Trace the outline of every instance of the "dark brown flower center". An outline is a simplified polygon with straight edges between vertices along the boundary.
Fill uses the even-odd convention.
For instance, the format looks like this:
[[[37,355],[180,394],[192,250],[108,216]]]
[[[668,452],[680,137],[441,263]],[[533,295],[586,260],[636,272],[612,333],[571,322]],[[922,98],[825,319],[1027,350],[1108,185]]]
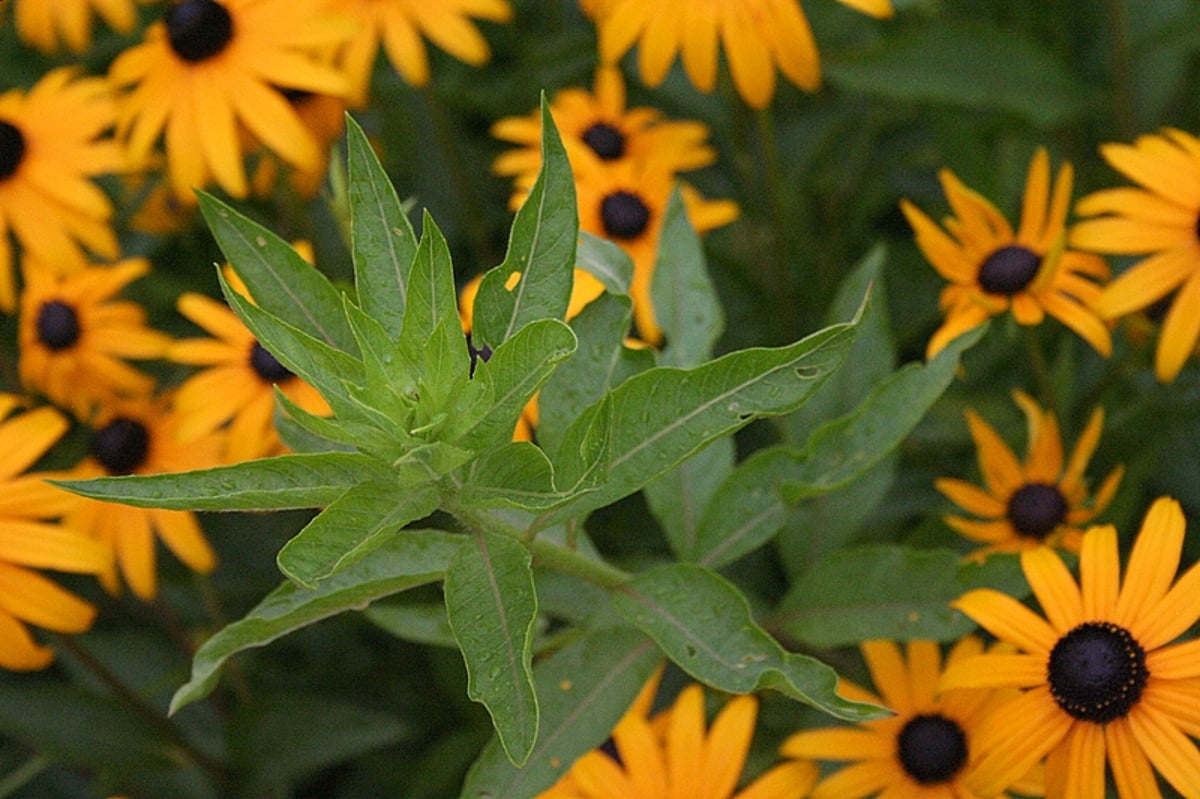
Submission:
[[[251,349],[249,360],[250,366],[265,383],[277,383],[292,377],[293,373],[283,365],[269,352],[259,342],[255,341]]]
[[[1097,723],[1106,723],[1125,716],[1138,701],[1149,678],[1145,650],[1124,627],[1108,622],[1085,622],[1061,637],[1051,652],[1047,669],[1050,692],[1059,706],[1076,719]]]
[[[50,300],[40,306],[35,322],[38,340],[51,351],[59,351],[72,347],[79,339],[81,332],[77,313],[73,307],[59,300]]]
[[[123,475],[130,474],[143,464],[149,452],[150,440],[149,432],[143,423],[119,416],[93,433],[90,448],[91,453],[111,475]]]
[[[905,772],[917,782],[926,785],[944,782],[953,778],[966,764],[968,756],[966,735],[957,723],[939,714],[924,714],[915,716],[904,725],[897,738],[898,757]]]
[[[24,136],[19,128],[8,122],[0,120],[0,181],[12,176],[20,166],[26,151],[26,144]]]
[[[601,203],[600,215],[603,227],[608,237],[624,240],[634,240],[645,231],[650,222],[650,210],[643,200],[635,194],[624,190],[619,190],[604,197]]]
[[[597,122],[592,125],[582,134],[581,138],[597,156],[603,160],[609,161],[621,158],[625,153],[626,140],[624,134],[614,126],[604,122]]]
[[[1023,246],[1011,245],[998,249],[987,257],[980,268],[978,278],[980,286],[987,293],[1011,296],[1023,290],[1032,282],[1040,267],[1041,257]]]
[[[1057,487],[1053,485],[1038,483],[1031,483],[1023,486],[1013,493],[1007,504],[1007,517],[1020,536],[1042,539],[1058,527],[1066,519],[1068,508],[1067,502]]]
[[[166,13],[164,19],[170,44],[175,53],[186,61],[195,63],[214,57],[224,50],[234,35],[233,19],[226,8],[214,0],[182,0],[171,7]]]

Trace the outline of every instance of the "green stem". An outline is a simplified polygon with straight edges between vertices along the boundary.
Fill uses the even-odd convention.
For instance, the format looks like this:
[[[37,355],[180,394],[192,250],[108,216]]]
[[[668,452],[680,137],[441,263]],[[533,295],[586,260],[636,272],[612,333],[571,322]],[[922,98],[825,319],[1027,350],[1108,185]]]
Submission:
[[[606,589],[618,588],[628,583],[632,576],[626,572],[597,559],[584,555],[577,551],[544,539],[536,539],[528,543],[528,548],[538,563],[553,569]]]
[[[36,753],[21,765],[0,780],[0,799],[10,796],[23,788],[53,763],[53,758],[43,753]]]
[[[1122,139],[1130,139],[1136,131],[1133,83],[1133,67],[1131,53],[1128,10],[1124,0],[1107,0],[1106,9],[1111,45],[1112,71],[1112,116],[1115,121],[1117,130]]]
[[[215,628],[219,630],[225,628],[229,623],[220,605],[219,597],[213,587],[209,575],[196,573],[194,579],[204,607]],[[235,659],[224,663],[224,673],[233,692],[239,703],[245,704],[251,701],[251,692],[247,683],[239,662]]]

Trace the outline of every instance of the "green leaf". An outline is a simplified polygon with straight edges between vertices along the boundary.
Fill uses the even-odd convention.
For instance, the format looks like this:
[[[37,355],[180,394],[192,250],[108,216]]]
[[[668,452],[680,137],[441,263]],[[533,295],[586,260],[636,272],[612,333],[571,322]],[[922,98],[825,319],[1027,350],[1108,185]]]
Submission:
[[[854,323],[831,326],[787,347],[750,349],[736,352],[690,370],[661,367],[631,377],[603,399],[585,410],[566,432],[553,460],[560,489],[569,490],[587,474],[606,474],[603,484],[547,516],[556,520],[590,511],[633,493],[715,439],[731,434],[758,417],[795,410],[840,364],[854,338]]]
[[[404,484],[394,478],[359,483],[344,493],[313,519],[279,551],[277,558],[278,567],[286,576],[303,586],[313,588],[346,565],[381,546],[404,525],[428,516],[438,507],[438,493],[432,483]]]
[[[476,535],[462,545],[447,569],[444,588],[448,617],[468,670],[468,696],[486,706],[505,752],[514,765],[524,765],[538,738],[539,711],[531,667],[533,630],[538,608],[529,552],[517,541],[506,536],[484,532]]]
[[[465,380],[469,371],[470,357],[458,312],[452,260],[446,238],[426,211],[422,224],[422,234],[409,276],[408,293],[402,331],[397,345],[399,353],[398,369],[404,369],[414,377],[421,375],[439,385],[460,375]],[[445,364],[447,374],[429,375],[424,372],[428,365],[425,355],[432,342],[440,353],[461,352],[461,357]],[[396,372],[397,383],[401,383],[401,373]],[[452,335],[456,338],[453,342],[443,340]]]
[[[643,488],[649,509],[664,531],[673,552],[680,558],[686,558],[696,550],[701,520],[710,501],[732,471],[735,458],[734,437],[727,436],[716,440],[669,471],[656,478]]]
[[[220,630],[197,650],[192,665],[191,680],[177,690],[171,702],[170,713],[207,696],[215,687],[221,667],[228,658],[247,649],[261,647],[289,633],[348,610],[359,610],[377,599],[441,579],[447,565],[462,544],[463,536],[435,530],[409,530],[386,541],[367,558],[357,561],[310,590],[289,581],[282,583],[244,617]]]
[[[526,200],[515,216],[505,260],[483,276],[474,305],[472,338],[477,347],[488,346],[494,350],[527,323],[541,319],[564,319],[574,280],[575,255],[579,224],[572,171],[544,94],[541,101],[542,137],[542,169]],[[510,278],[519,273],[520,278],[510,287]]]
[[[306,261],[285,241],[266,228],[247,218],[215,197],[200,191],[198,195],[200,209],[220,247],[235,272],[247,286],[250,295],[265,312],[284,321],[290,326],[334,349],[354,355],[354,339],[342,311],[342,293],[317,269]]]
[[[510,442],[482,455],[471,464],[457,493],[457,500],[462,506],[473,509],[508,507],[531,509],[542,509],[560,501],[564,495],[554,487],[553,468],[542,450],[529,442]]]
[[[495,739],[486,747],[470,771],[460,795],[461,799],[529,799],[553,785],[580,756],[601,745],[624,714],[662,659],[658,648],[642,634],[624,626],[591,632],[538,665],[534,675],[542,719],[541,734],[524,767],[516,767],[508,760]]]
[[[823,69],[831,85],[857,93],[873,94],[906,103],[919,102],[945,103],[992,112],[1005,111],[1018,116],[1043,129],[1056,127],[1084,112],[1088,105],[1088,88],[1077,81],[1068,68],[1043,45],[1012,30],[1006,30],[984,23],[967,23],[931,17],[880,39],[878,46],[855,56],[823,59]]]
[[[799,578],[776,610],[771,624],[810,646],[824,648],[855,645],[864,640],[883,638],[898,640],[926,639],[952,641],[972,631],[976,625],[961,613],[950,608],[948,603],[972,588],[991,587],[1017,597],[1027,595],[1029,591],[1016,556],[994,555],[981,564],[948,550],[919,550],[893,545],[875,545],[835,551]]]
[[[724,317],[719,300],[707,272],[703,247],[687,216],[680,189],[676,186],[671,195],[664,218],[658,255],[652,280],[652,294],[655,320],[664,333],[665,341],[659,360],[661,365],[687,368],[696,366],[708,360],[724,326]],[[844,318],[853,316],[853,311]]]
[[[375,603],[364,611],[365,618],[399,639],[422,644],[451,648],[457,650],[457,642],[450,627],[444,602],[419,602],[415,603],[392,600]]]
[[[605,293],[586,306],[570,323],[578,342],[578,348],[574,356],[559,365],[546,383],[539,398],[538,440],[548,452],[556,450],[568,428],[584,410],[633,375],[651,368],[654,364],[654,353],[649,350],[634,350],[624,346],[632,318],[632,301],[627,297]]]
[[[598,280],[610,294],[623,295],[628,294],[634,270],[634,264],[629,255],[616,243],[585,231],[580,231],[576,257],[576,266],[586,271]]]
[[[491,398],[491,407],[479,422],[468,431],[466,440],[479,446],[491,446],[510,440],[515,425],[525,407],[551,375],[557,365],[576,352],[576,336],[568,326],[555,319],[544,319],[532,322],[495,349],[490,359],[477,365],[473,381],[480,383]]]
[[[367,455],[327,452],[288,454],[231,465],[180,473],[104,477],[85,480],[56,481],[57,485],[80,495],[139,507],[190,510],[272,510],[319,507],[330,503],[361,482],[385,480],[392,473],[387,464]]]
[[[853,412],[825,424],[812,433],[805,448],[776,447],[760,450],[738,466],[713,496],[705,510],[697,536],[697,544],[689,558],[714,569],[729,563],[764,544],[780,531],[790,506],[847,485],[895,449],[954,380],[962,353],[982,337],[983,326],[956,339],[928,364],[909,364],[878,385]]]
[[[836,693],[838,674],[814,658],[787,652],[754,621],[744,597],[738,589],[714,572],[691,564],[680,563],[652,568],[639,574],[613,596],[618,613],[654,639],[666,654],[696,680],[724,691],[744,694],[771,688],[836,717],[854,722],[885,716],[887,712],[869,704],[846,700]]]
[[[353,117],[346,115],[349,177],[349,200],[352,254],[359,307],[383,326],[393,338],[399,336],[407,303],[408,277],[417,249],[417,239],[393,185],[383,169],[367,137]]]

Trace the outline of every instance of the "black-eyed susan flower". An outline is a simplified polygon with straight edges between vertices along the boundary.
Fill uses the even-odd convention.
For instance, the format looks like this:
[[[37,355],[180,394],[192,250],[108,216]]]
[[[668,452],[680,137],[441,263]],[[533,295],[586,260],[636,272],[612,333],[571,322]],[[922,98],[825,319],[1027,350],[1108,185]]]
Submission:
[[[48,73],[27,93],[15,89],[0,95],[0,311],[11,312],[16,305],[10,232],[24,250],[62,273],[82,266],[86,261],[86,251],[107,259],[118,257],[118,243],[109,223],[114,210],[110,199],[90,180],[94,176],[121,171],[127,162],[117,144],[105,136],[117,117],[110,85],[101,78],[79,77],[73,68],[59,68]]]
[[[181,443],[189,443],[226,428],[224,458],[232,463],[281,453],[284,447],[273,424],[276,387],[301,408],[320,415],[328,415],[332,410],[316,390],[281,364],[256,338],[226,305],[201,294],[187,293],[179,298],[177,306],[180,313],[209,333],[213,338],[182,339],[172,343],[165,356],[170,360],[204,368],[187,379],[174,393],[173,408],[179,420],[175,434]],[[229,269],[225,271],[230,281],[244,293],[244,286]],[[306,247],[298,247],[310,260],[312,252]]]
[[[33,670],[47,667],[54,658],[54,650],[36,641],[25,624],[64,633],[78,633],[89,629],[95,617],[95,607],[36,571],[42,569],[89,574],[101,574],[112,564],[112,551],[101,543],[52,521],[78,504],[76,498],[44,481],[48,473],[24,473],[60,439],[69,426],[64,416],[46,406],[9,417],[19,403],[13,395],[0,395],[0,418],[10,417],[0,423],[0,667],[15,670]]]
[[[500,23],[511,21],[513,11],[507,0],[338,0],[338,10],[355,18],[360,24],[358,31],[342,52],[341,63],[349,78],[351,86],[349,100],[353,106],[366,105],[371,77],[381,42],[392,65],[406,82],[417,87],[425,86],[431,77],[425,38],[458,60],[474,66],[485,64],[491,55],[490,47],[474,22],[479,19]]]
[[[99,575],[102,586],[111,594],[119,595],[123,579],[134,595],[147,602],[155,598],[157,591],[156,540],[161,540],[168,550],[193,571],[209,574],[216,566],[216,557],[193,513],[186,511],[140,508],[88,499],[80,502],[64,516],[63,523],[111,547],[116,561]],[[215,433],[183,444],[177,437],[178,416],[169,412],[169,395],[125,400],[108,407],[92,424],[88,457],[73,469],[70,477],[78,479],[135,474],[154,474],[212,467],[219,463],[222,443]]]
[[[861,650],[879,695],[843,679],[839,685],[840,695],[892,708],[896,716],[863,723],[853,728],[806,729],[785,739],[780,751],[786,757],[848,763],[819,781],[810,795],[814,799],[860,799],[871,796],[905,799],[991,799],[1007,795],[999,792],[979,794],[968,787],[967,777],[984,752],[978,744],[978,730],[990,711],[1015,692],[980,689],[937,690],[942,671],[942,653],[938,644],[931,641],[910,641],[903,652],[896,642],[877,640],[862,643]],[[945,658],[948,666],[984,652],[982,640],[970,635],[956,643]],[[1040,771],[1031,768],[1030,773],[1016,775],[1013,786],[1026,795],[1040,795]]]
[[[162,18],[149,27],[144,41],[119,55],[108,71],[114,85],[130,88],[119,101],[118,133],[127,141],[133,160],[143,163],[162,134],[171,186],[182,202],[193,202],[192,189],[208,186],[212,180],[234,197],[245,197],[249,191],[240,126],[287,163],[301,170],[317,170],[322,162],[322,149],[280,90],[291,89],[343,97],[347,88],[344,76],[320,56],[344,42],[355,30],[347,19],[328,15],[323,0],[180,0],[168,6]]]
[[[279,189],[280,167],[284,167],[283,173],[291,190],[301,197],[310,198],[317,195],[327,175],[331,150],[334,144],[344,134],[346,103],[342,98],[299,91],[289,90],[283,94],[295,110],[303,123],[317,141],[321,159],[314,169],[289,168],[268,150],[261,153],[261,157],[252,177],[253,189],[256,196],[268,198]]]
[[[127,259],[111,266],[88,266],[68,275],[58,275],[29,257],[24,268],[25,285],[20,302],[18,371],[23,384],[29,391],[42,394],[56,404],[69,410],[82,420],[88,420],[97,407],[109,404],[121,397],[149,394],[155,386],[154,378],[127,363],[124,359],[150,359],[162,356],[170,340],[165,334],[146,327],[146,313],[136,302],[113,298],[128,284],[146,274],[151,266],[144,258]]]
[[[1115,319],[1152,305],[1172,295],[1159,337],[1155,361],[1156,375],[1161,382],[1172,381],[1195,350],[1200,330],[1200,139],[1178,129],[1167,129],[1159,135],[1142,135],[1132,144],[1109,143],[1101,146],[1101,153],[1107,163],[1140,186],[1099,190],[1081,199],[1075,207],[1078,214],[1094,218],[1079,221],[1071,230],[1071,245],[1085,250],[1114,255],[1148,255],[1111,281],[1094,305],[1104,319]]]
[[[76,53],[82,53],[91,46],[93,15],[99,15],[111,29],[121,33],[129,33],[137,22],[135,0],[15,0],[14,21],[18,36],[25,42],[46,53],[56,53],[62,45]],[[149,0],[137,0],[144,3]]]
[[[941,678],[942,690],[966,687],[1022,688],[1022,694],[999,708],[979,732],[983,755],[970,784],[981,795],[992,795],[1045,757],[1046,796],[1076,799],[1102,799],[1106,794],[1106,761],[1119,796],[1161,798],[1156,772],[1182,796],[1200,796],[1200,751],[1192,737],[1200,734],[1200,640],[1173,643],[1200,619],[1200,565],[1193,565],[1175,581],[1185,532],[1185,519],[1178,503],[1166,496],[1156,501],[1145,516],[1122,581],[1116,531],[1111,525],[1093,527],[1082,537],[1078,584],[1056,552],[1046,547],[1021,553],[1021,565],[1040,607],[1042,616],[1005,594],[989,589],[972,590],[951,604],[991,633],[1020,650],[1011,654],[988,653],[952,664]]]
[[[705,93],[714,90],[718,63],[718,49],[723,49],[737,93],[751,106],[761,109],[769,104],[775,92],[776,69],[797,86],[813,92],[820,84],[819,56],[813,34],[798,0],[696,0],[682,4],[665,0],[601,0],[584,3],[598,25],[602,60],[614,64],[637,42],[639,71],[645,84],[657,87],[678,55],[692,84]],[[843,4],[875,17],[889,17],[893,12],[890,0],[840,0]]]
[[[627,108],[624,82],[618,69],[603,65],[596,73],[593,91],[570,87],[556,92],[550,104],[550,110],[569,157],[573,164],[584,158],[609,162],[625,160],[653,161],[678,171],[698,169],[715,162],[716,152],[708,143],[708,126],[696,121],[667,120],[659,110],[647,107]],[[541,115],[536,111],[525,116],[503,118],[492,126],[492,136],[520,146],[498,156],[493,168],[498,175],[514,178],[518,188],[512,203],[516,207],[541,169]]]
[[[817,777],[817,769],[811,762],[792,761],[777,765],[738,792],[737,788],[753,736],[757,714],[757,699],[752,696],[736,696],[725,705],[709,725],[705,718],[703,688],[694,684],[684,688],[671,707],[652,718],[647,717],[650,695],[643,693],[611,733],[615,757],[602,749],[585,754],[555,786],[539,795],[538,799],[673,799],[700,797],[707,799],[793,799],[806,796]]]
[[[944,220],[945,231],[907,200],[901,202],[902,210],[915,232],[917,244],[938,273],[951,283],[941,292],[940,305],[946,317],[927,345],[927,357],[932,357],[958,335],[1007,310],[1020,325],[1039,325],[1047,313],[1070,328],[1106,357],[1111,353],[1111,333],[1092,308],[1108,275],[1108,265],[1096,255],[1065,249],[1065,225],[1074,174],[1070,163],[1061,166],[1051,191],[1049,155],[1040,147],[1031,161],[1022,205],[1020,225],[1015,233],[1006,218],[988,200],[967,187],[949,170],[942,170],[939,176],[954,215]]]
[[[1084,472],[1099,443],[1104,421],[1103,408],[1095,408],[1068,459],[1064,460],[1064,446],[1055,413],[1041,409],[1032,398],[1018,390],[1013,397],[1027,419],[1027,454],[1021,463],[999,434],[973,410],[965,411],[985,487],[954,478],[940,478],[934,483],[938,490],[977,519],[951,514],[946,517],[947,524],[968,539],[984,545],[980,553],[1021,551],[1045,544],[1078,553],[1083,527],[1109,505],[1123,475],[1123,466],[1115,467],[1102,481],[1094,496],[1090,497]]]

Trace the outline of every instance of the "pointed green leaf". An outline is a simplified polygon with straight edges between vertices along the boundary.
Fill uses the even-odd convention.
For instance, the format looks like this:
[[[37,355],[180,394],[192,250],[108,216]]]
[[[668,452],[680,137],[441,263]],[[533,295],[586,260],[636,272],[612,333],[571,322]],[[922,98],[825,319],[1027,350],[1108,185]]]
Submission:
[[[296,453],[189,472],[105,477],[83,480],[55,481],[58,485],[79,495],[142,507],[188,510],[272,510],[319,507],[333,502],[349,489],[363,482],[387,479],[391,472],[387,464],[365,454],[325,452],[308,454]]]
[[[541,108],[542,130],[542,168],[526,200],[515,216],[505,260],[485,274],[480,284],[474,307],[472,336],[476,346],[489,346],[494,350],[528,323],[540,319],[564,319],[573,285],[576,244],[579,225],[572,170],[543,94]],[[513,275],[519,273],[519,279],[510,284]]]
[[[616,243],[585,231],[580,231],[577,249],[576,266],[586,271],[598,280],[611,295],[628,295],[635,265],[629,255]]]
[[[279,569],[291,579],[308,588],[313,588],[341,568],[380,546],[404,525],[428,516],[438,507],[437,491],[431,483],[404,485],[393,478],[359,483],[344,493],[313,519],[279,551],[277,558]]]
[[[486,747],[468,774],[460,799],[527,799],[538,795],[556,782],[578,758],[602,745],[662,659],[659,649],[644,635],[625,626],[591,632],[538,665],[534,674],[542,719],[540,736],[524,767],[518,768],[511,763],[495,739]]]
[[[462,544],[463,536],[435,530],[409,530],[386,541],[367,558],[362,559],[331,577],[311,591],[288,581],[279,586],[243,618],[225,627],[202,644],[194,656],[190,681],[176,691],[171,703],[171,713],[208,695],[216,685],[220,668],[228,658],[239,652],[265,645],[293,631],[349,610],[360,610],[374,600],[441,579],[447,564]]]
[[[654,479],[643,488],[649,509],[664,531],[672,551],[683,559],[695,551],[699,535],[700,523],[709,502],[733,469],[735,458],[735,446],[731,435],[716,440],[669,471]]]
[[[496,349],[489,360],[478,364],[473,380],[483,384],[490,393],[492,405],[485,416],[468,433],[468,440],[481,446],[493,445],[510,439],[515,425],[525,407],[554,371],[555,367],[575,352],[577,344],[575,335],[568,326],[554,319],[543,319],[528,324]]]
[[[641,573],[613,596],[618,612],[629,621],[652,637],[669,657],[696,680],[731,693],[744,694],[770,688],[843,720],[862,721],[887,715],[885,711],[870,704],[846,700],[836,693],[838,678],[833,669],[811,657],[787,652],[754,621],[742,592],[715,573],[695,565],[679,563],[653,568]]]
[[[515,766],[525,763],[538,737],[539,712],[531,668],[533,629],[538,608],[529,552],[517,540],[484,531],[463,544],[446,571],[444,588],[447,611],[452,629],[462,651],[468,674],[468,696],[486,706],[505,752]]]
[[[657,260],[652,281],[652,293],[655,319],[664,333],[665,341],[658,363],[665,366],[694,367],[708,360],[724,326],[724,315],[718,298],[707,272],[705,255],[699,238],[688,219],[680,190],[677,185],[671,195],[664,218]],[[853,317],[853,311],[842,319]]]
[[[374,430],[344,419],[330,418],[314,414],[298,406],[276,387],[275,398],[277,403],[276,424],[285,442],[295,450],[302,449],[289,442],[285,433],[291,425],[311,441],[329,441],[331,449],[354,450],[356,443],[369,439],[376,434]]]
[[[606,475],[603,485],[548,515],[547,519],[563,519],[601,507],[630,494],[714,440],[734,432],[759,417],[787,412],[799,406],[840,364],[854,338],[854,323],[831,326],[787,347],[750,349],[732,353],[691,370],[660,367],[634,376],[581,414],[566,434],[553,460],[560,489],[569,489],[583,472],[593,468]],[[590,464],[580,459],[581,445],[587,440],[607,442],[594,453],[604,461]]]
[[[654,364],[654,353],[649,350],[634,350],[624,346],[632,316],[632,301],[627,297],[605,293],[584,308],[570,323],[578,341],[578,348],[575,355],[557,367],[543,388],[539,401],[538,440],[547,451],[556,451],[567,429],[588,406],[633,375],[651,368]]]
[[[552,466],[542,450],[529,442],[510,442],[481,456],[473,462],[457,493],[457,501],[464,507],[474,509],[513,507],[535,510],[545,508],[560,501],[563,495],[555,489]]]
[[[876,545],[839,550],[816,564],[794,584],[777,609],[771,624],[809,645],[822,648],[854,645],[864,640],[883,638],[897,640],[929,639],[943,641],[955,640],[975,629],[974,622],[947,604],[973,588],[990,587],[1020,598],[1029,591],[1016,556],[995,555],[980,563],[966,560],[950,550],[918,550],[896,545]]]
[[[757,452],[737,467],[708,503],[690,559],[713,568],[725,565],[762,545],[777,533],[787,518],[788,506],[842,487],[872,468],[901,443],[953,380],[963,352],[977,341],[983,332],[981,328],[959,337],[928,364],[909,364],[875,387],[853,412],[827,423],[812,433],[806,448],[774,447]]]
[[[407,303],[408,277],[417,249],[417,239],[393,185],[381,166],[373,148],[358,123],[347,114],[347,135],[351,237],[355,279],[359,307],[383,326],[393,338],[399,336]]]
[[[409,276],[408,301],[398,345],[400,365],[414,375],[423,373],[425,365],[425,353],[436,332],[446,337],[451,331],[455,333],[461,354],[460,366],[464,380],[469,369],[469,355],[458,312],[452,260],[446,239],[427,211],[422,220],[422,234]],[[438,345],[443,349],[446,345],[439,337]]]
[[[342,294],[320,271],[306,261],[285,241],[270,231],[209,194],[198,192],[199,206],[215,238],[234,271],[245,283],[251,296],[262,309],[329,347],[354,354],[354,340],[342,312]]]

